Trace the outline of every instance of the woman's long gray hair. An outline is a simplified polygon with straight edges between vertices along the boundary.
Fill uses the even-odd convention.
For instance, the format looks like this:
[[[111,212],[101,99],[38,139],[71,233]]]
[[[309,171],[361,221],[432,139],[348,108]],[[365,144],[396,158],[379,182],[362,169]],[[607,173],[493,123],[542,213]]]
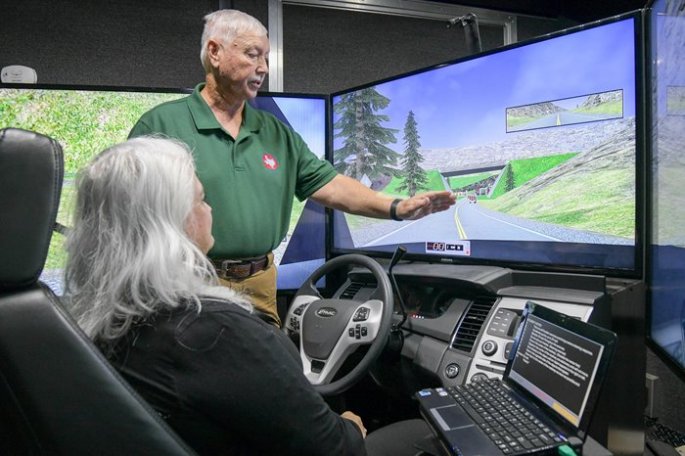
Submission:
[[[245,298],[229,289],[218,285],[215,271],[205,255],[186,234],[184,227],[193,205],[195,171],[192,156],[185,145],[174,140],[140,136],[105,150],[80,172],[76,180],[77,194],[73,228],[66,242],[68,257],[65,278],[66,301],[79,324],[89,337],[102,342],[111,341],[124,335],[136,320],[144,318],[161,309],[189,305],[200,311],[200,296],[222,297],[251,310],[251,305]]]

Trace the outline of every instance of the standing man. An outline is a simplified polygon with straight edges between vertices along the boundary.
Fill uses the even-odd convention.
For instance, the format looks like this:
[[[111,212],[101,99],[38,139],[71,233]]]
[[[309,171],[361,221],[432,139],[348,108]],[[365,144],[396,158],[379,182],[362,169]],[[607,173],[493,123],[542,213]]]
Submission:
[[[246,101],[255,97],[268,73],[269,42],[266,28],[255,18],[236,10],[220,10],[206,16],[200,56],[207,77],[188,97],[160,105],[145,113],[131,131],[129,137],[158,133],[177,138],[187,143],[194,152],[198,176],[204,186],[207,202],[213,207],[215,244],[209,255],[223,284],[247,293],[257,309],[267,314],[275,325],[281,326],[276,307],[276,273],[272,251],[286,235],[294,196],[301,200],[310,198],[328,207],[364,216],[399,220],[420,218],[434,212],[446,210],[456,202],[454,196],[448,191],[424,193],[404,200],[394,200],[368,188],[356,180],[337,173],[331,164],[316,157],[297,133],[268,113],[252,108]]]

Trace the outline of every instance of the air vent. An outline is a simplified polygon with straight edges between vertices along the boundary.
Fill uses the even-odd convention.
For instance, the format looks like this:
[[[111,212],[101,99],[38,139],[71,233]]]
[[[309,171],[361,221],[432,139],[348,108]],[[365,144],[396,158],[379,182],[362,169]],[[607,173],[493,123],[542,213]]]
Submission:
[[[340,299],[354,299],[354,298],[358,291],[362,288],[364,284],[359,282],[351,282],[344,291],[340,294]]]
[[[494,305],[495,299],[490,297],[477,297],[471,304],[459,325],[451,347],[466,352],[471,352],[480,332],[482,327],[486,320],[490,311]]]

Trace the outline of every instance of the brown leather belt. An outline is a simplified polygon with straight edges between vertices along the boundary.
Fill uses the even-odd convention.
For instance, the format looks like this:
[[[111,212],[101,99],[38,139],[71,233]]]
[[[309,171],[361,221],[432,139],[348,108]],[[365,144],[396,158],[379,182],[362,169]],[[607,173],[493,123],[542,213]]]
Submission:
[[[238,279],[244,279],[249,277],[260,271],[265,270],[269,265],[269,260],[267,255],[256,257],[236,260],[230,259],[211,259],[219,277],[223,279],[233,280]]]

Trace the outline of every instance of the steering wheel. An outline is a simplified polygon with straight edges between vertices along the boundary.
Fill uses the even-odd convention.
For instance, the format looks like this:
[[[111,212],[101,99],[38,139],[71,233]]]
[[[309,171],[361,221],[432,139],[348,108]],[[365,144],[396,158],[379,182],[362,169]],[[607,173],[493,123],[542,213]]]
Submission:
[[[391,327],[393,308],[393,291],[386,271],[372,258],[358,254],[349,254],[336,257],[326,263],[313,272],[296,293],[285,320],[284,331],[289,334],[299,334],[300,340],[299,349],[305,375],[317,391],[323,395],[335,395],[343,392],[360,380],[368,370],[372,363],[381,353],[386,343]],[[360,266],[369,270],[377,281],[377,287],[372,296],[378,296],[363,302],[352,299],[323,299],[314,285],[323,276],[339,268],[346,267],[351,265]],[[349,355],[360,346],[370,344],[370,348],[354,368],[339,379],[332,380]]]

